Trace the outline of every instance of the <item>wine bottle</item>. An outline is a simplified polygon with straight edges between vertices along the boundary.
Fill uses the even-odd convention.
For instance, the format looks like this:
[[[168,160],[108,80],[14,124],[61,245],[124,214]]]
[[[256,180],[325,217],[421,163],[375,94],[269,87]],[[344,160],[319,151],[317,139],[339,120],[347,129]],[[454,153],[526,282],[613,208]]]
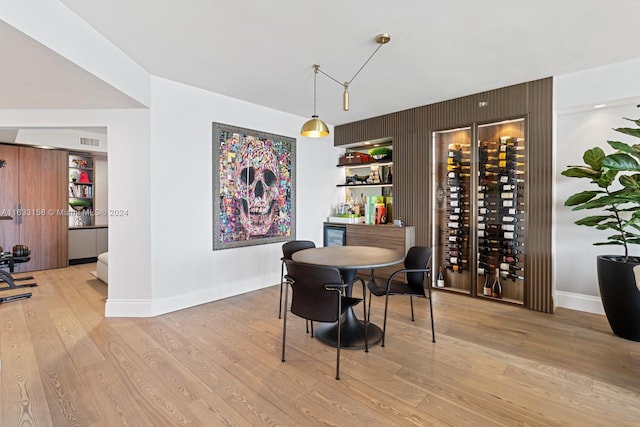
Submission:
[[[517,197],[517,193],[511,192],[501,192],[500,194],[500,198],[503,199],[513,199],[516,195]]]
[[[507,263],[515,263],[519,262],[519,259],[516,257],[512,255],[503,255],[502,258],[503,261]]]
[[[500,269],[496,267],[495,272],[495,278],[493,283],[491,287],[491,296],[497,298],[502,298],[502,285],[500,281]]]
[[[483,287],[483,295],[486,296],[492,296],[492,287],[489,281],[488,277],[489,277],[488,273],[484,273],[485,277],[485,279]]]
[[[503,234],[504,239],[513,240],[518,238],[518,236],[517,232],[509,232],[505,231]]]
[[[442,288],[445,286],[444,281],[442,266],[439,267],[439,272],[436,285],[438,288]]]

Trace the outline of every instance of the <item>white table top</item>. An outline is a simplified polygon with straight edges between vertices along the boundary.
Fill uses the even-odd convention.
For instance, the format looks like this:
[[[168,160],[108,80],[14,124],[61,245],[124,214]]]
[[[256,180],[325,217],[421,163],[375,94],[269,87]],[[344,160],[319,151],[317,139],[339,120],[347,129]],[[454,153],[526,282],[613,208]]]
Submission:
[[[404,261],[404,254],[399,251],[383,248],[363,246],[331,246],[327,247],[311,248],[295,252],[292,256],[292,259],[297,262],[334,267],[343,270],[377,268],[398,264]]]

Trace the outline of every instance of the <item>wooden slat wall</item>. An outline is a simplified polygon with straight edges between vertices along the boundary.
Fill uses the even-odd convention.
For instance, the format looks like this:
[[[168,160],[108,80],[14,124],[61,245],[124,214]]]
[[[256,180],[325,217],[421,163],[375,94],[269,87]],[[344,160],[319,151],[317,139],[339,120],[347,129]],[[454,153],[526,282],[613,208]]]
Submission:
[[[552,107],[552,78],[531,82],[528,86],[528,102],[529,108],[528,125],[530,142],[527,153],[528,165],[528,197],[527,204],[528,210],[527,223],[530,231],[527,236],[527,262],[525,266],[527,279],[529,285],[525,287],[525,306],[538,311],[549,312],[554,312],[552,288],[552,215],[553,199],[552,192],[553,182]]]
[[[416,226],[416,245],[430,245],[432,224],[431,213],[432,132],[519,117],[527,117],[528,174],[527,227],[527,261],[525,265],[526,276],[524,304],[530,309],[546,312],[553,312],[551,238],[552,182],[552,79],[548,78],[472,95],[343,125],[335,127],[335,146],[386,138],[393,139],[394,159],[394,217],[404,219],[407,224]],[[480,107],[480,101],[487,103]]]

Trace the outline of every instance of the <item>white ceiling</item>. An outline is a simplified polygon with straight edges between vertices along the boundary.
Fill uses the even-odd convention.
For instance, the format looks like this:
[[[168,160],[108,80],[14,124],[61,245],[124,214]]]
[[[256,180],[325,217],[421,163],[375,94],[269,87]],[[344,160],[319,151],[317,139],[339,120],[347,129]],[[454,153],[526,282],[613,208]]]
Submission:
[[[375,35],[384,31],[392,36],[391,42],[383,47],[350,85],[351,111],[341,110],[341,86],[322,75],[318,75],[318,116],[329,123],[336,125],[535,79],[562,74],[638,57],[637,18],[640,14],[640,0],[484,0],[407,0],[396,2],[373,0],[330,0],[313,2],[302,0],[259,1],[201,0],[60,0],[151,74],[304,117],[313,113],[313,63],[340,81],[350,80],[376,47]],[[96,108],[136,106],[134,101],[0,21],[0,52],[6,60],[0,68],[0,108]]]

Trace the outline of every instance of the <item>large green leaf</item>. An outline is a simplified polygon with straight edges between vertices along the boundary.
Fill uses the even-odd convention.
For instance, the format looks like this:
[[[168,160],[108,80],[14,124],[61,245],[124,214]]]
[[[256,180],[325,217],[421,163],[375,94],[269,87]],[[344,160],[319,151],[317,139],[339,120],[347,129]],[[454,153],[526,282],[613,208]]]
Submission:
[[[631,189],[636,190],[640,189],[640,174],[635,174],[633,175],[621,175],[619,178],[619,182],[625,187]]]
[[[590,168],[582,166],[572,166],[560,173],[568,177],[584,178],[588,178],[596,180],[600,177],[601,171],[596,171]]]
[[[613,245],[624,245],[624,243],[623,242],[611,241],[609,242],[599,242],[592,244],[595,246]]]
[[[599,230],[603,230],[610,229],[614,230],[618,232],[622,232],[622,228],[621,230],[620,225],[617,221],[612,221],[598,225],[595,227]]]
[[[602,221],[615,218],[615,216],[611,215],[599,215],[597,216],[590,216],[579,220],[575,222],[575,224],[580,225],[591,226],[595,226],[602,222]]]
[[[611,169],[606,169],[600,176],[596,182],[597,185],[602,188],[606,188],[610,186],[614,181],[618,173],[618,171]]]
[[[640,138],[640,129],[636,128],[615,128],[614,130],[618,132]]]
[[[595,197],[600,194],[604,194],[604,191],[585,191],[578,193],[571,196],[565,201],[565,206],[573,206],[581,204],[587,202]]]
[[[627,153],[631,153],[634,151],[632,147],[628,144],[620,141],[607,141],[610,146],[615,149],[619,151]]]
[[[588,165],[594,170],[599,171],[601,168],[601,163],[605,155],[604,151],[598,147],[594,147],[594,148],[586,150],[583,156],[583,161]]]
[[[639,126],[640,126],[640,119],[635,119],[637,120],[626,118],[624,118],[624,119],[632,122]],[[640,105],[639,106],[640,108]]]
[[[602,160],[602,167],[612,169],[612,170],[623,171],[640,172],[640,165],[636,159],[629,155],[625,153],[616,153],[605,156]]]
[[[571,209],[575,211],[579,210],[599,208],[609,207],[613,204],[619,201],[618,199],[612,196],[600,196],[602,197],[595,198],[579,205],[575,206]]]
[[[640,144],[636,144],[630,145],[626,143],[619,141],[607,141],[610,146],[620,152],[626,153],[631,155],[637,158],[640,158]]]

